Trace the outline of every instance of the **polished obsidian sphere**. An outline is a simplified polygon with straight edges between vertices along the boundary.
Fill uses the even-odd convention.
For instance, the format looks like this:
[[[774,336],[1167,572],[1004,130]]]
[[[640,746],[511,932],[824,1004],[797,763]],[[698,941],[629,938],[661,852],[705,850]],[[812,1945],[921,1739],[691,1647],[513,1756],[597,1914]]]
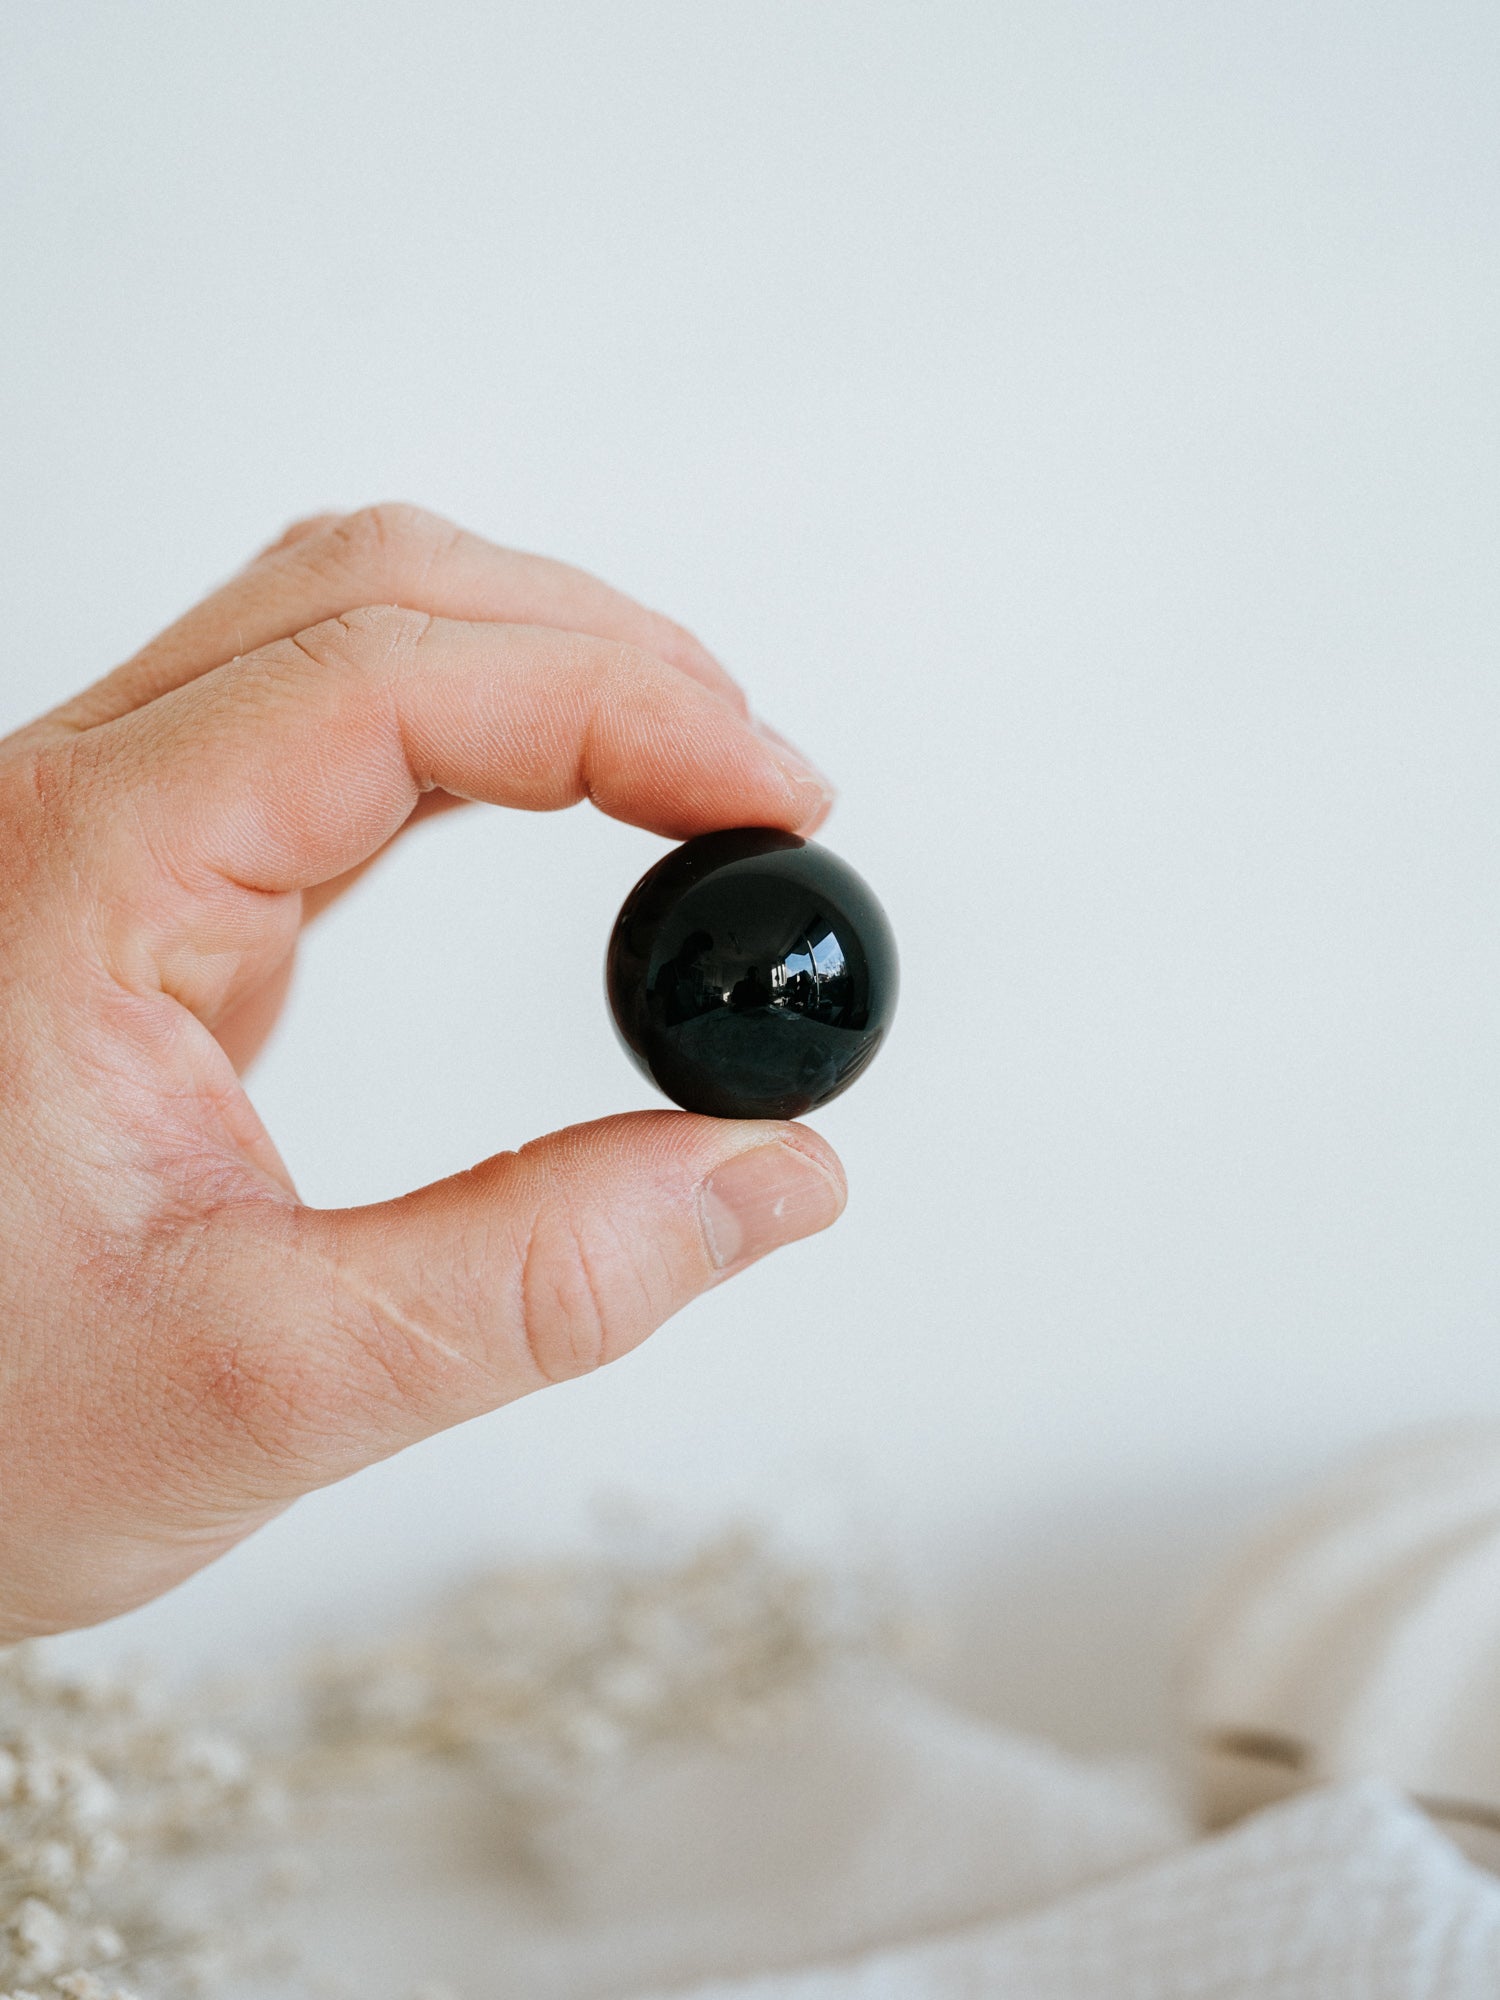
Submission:
[[[873,1058],[893,1019],[898,991],[898,958],[890,925],[870,889],[846,863],[818,844],[775,829],[742,828],[701,835],[668,854],[637,883],[621,909],[608,947],[607,994],[618,1033],[632,1059],[671,1099],[690,1111],[725,1117],[790,1119],[826,1103],[848,1087]]]

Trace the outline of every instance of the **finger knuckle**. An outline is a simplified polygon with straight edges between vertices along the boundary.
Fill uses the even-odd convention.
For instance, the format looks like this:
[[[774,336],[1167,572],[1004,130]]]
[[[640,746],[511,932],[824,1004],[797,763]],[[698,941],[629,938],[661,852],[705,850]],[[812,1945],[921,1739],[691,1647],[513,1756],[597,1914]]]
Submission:
[[[461,530],[440,515],[410,503],[389,501],[370,504],[343,518],[331,528],[327,554],[337,568],[383,586],[373,594],[400,596],[461,538]]]
[[[392,605],[365,605],[301,631],[288,643],[320,672],[339,671],[377,678],[389,671],[393,663],[412,654],[431,623],[429,616]]]

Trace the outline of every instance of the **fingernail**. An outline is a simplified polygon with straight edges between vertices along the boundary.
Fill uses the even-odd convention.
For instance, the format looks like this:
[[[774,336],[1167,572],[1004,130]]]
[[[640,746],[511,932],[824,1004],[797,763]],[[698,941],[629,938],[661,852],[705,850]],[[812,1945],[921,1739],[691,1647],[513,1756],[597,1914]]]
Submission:
[[[830,1226],[845,1206],[842,1191],[830,1173],[793,1147],[780,1142],[760,1146],[739,1154],[718,1169],[704,1186],[700,1199],[703,1225],[715,1266],[722,1271],[758,1258],[770,1251]]]
[[[779,767],[794,787],[816,795],[809,803],[816,808],[831,805],[836,795],[834,786],[818,768],[793,744],[767,723],[756,719],[753,725],[758,735],[769,745]]]

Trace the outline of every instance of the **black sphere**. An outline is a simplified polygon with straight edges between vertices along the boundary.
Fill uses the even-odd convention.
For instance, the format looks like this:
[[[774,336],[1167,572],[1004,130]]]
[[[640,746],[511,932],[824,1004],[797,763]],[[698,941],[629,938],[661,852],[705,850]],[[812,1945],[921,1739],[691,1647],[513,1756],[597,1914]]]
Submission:
[[[696,837],[664,857],[636,884],[621,909],[610,942],[605,970],[609,1003],[622,1042],[639,1068],[682,1108],[721,1117],[786,1118],[799,1116],[839,1096],[871,1061],[893,1019],[898,991],[898,954],[888,921],[870,889],[848,865],[826,849],[786,831],[741,827]]]

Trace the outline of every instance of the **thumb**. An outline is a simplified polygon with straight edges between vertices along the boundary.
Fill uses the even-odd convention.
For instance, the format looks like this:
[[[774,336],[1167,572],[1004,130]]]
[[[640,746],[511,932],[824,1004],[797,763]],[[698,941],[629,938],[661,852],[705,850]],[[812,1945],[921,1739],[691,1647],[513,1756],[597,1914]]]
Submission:
[[[837,1157],[822,1139],[802,1125],[765,1121],[726,1122],[684,1113],[641,1113],[571,1128],[393,1202],[358,1210],[303,1213],[331,1282],[333,1350],[321,1357],[354,1428],[320,1426],[321,1440],[337,1459],[323,1474],[328,1479],[552,1382],[583,1374],[629,1351],[688,1301],[776,1248],[828,1227],[844,1209],[845,1182]]]

